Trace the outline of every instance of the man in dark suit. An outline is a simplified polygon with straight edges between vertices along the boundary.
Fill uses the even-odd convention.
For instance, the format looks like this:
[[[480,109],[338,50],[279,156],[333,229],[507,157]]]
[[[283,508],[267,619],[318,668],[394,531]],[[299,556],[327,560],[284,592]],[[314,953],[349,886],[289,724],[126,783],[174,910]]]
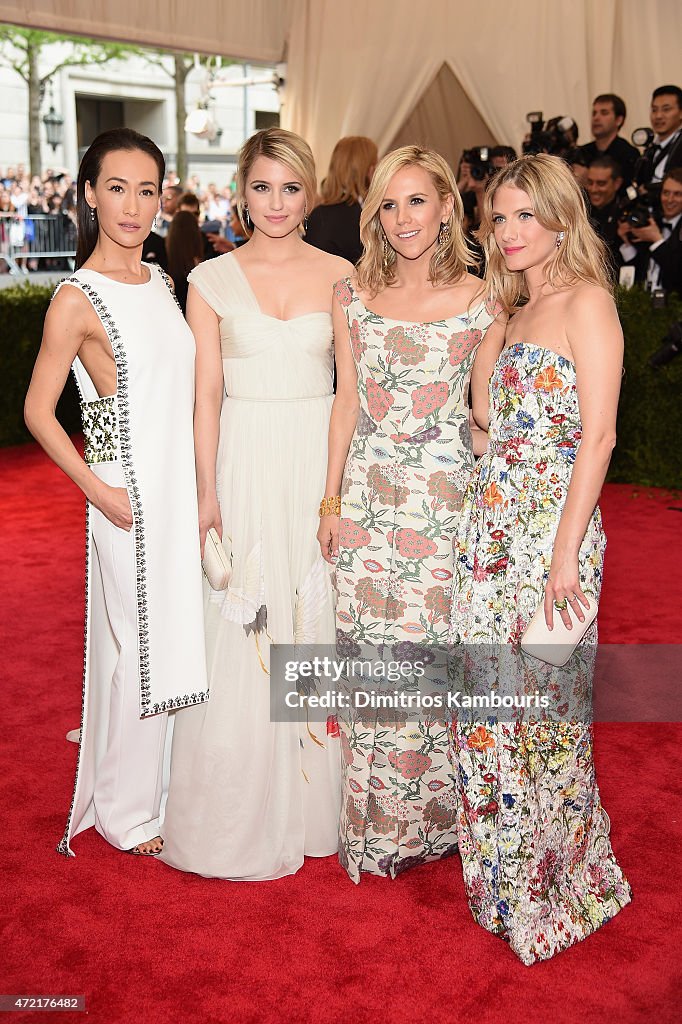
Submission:
[[[586,188],[589,199],[589,215],[593,227],[608,247],[614,276],[620,263],[618,227],[619,210],[618,203],[618,194],[623,182],[622,172],[618,163],[611,156],[600,156],[589,165],[586,181]]]
[[[674,85],[664,85],[653,91],[650,112],[651,125],[655,133],[653,144],[649,148],[646,153],[651,165],[651,183],[661,183],[664,177],[669,171],[682,166],[682,89]]]
[[[682,295],[682,166],[668,171],[662,183],[661,196],[662,219],[658,220],[651,216],[648,224],[640,228],[635,228],[622,221],[617,228],[621,239],[620,254],[622,263],[635,266],[635,279],[651,289],[662,288],[668,291],[675,291]]]
[[[626,107],[622,98],[614,94],[601,94],[594,99],[592,107],[591,130],[594,141],[580,147],[588,167],[600,156],[610,156],[620,165],[625,184],[632,182],[635,163],[639,157],[639,151],[618,134],[626,119]]]

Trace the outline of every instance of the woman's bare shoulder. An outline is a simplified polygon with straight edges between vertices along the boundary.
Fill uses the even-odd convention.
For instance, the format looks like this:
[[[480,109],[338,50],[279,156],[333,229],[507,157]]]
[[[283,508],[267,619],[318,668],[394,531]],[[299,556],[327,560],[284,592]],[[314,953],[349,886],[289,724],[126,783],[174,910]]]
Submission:
[[[310,245],[311,253],[307,256],[312,270],[313,266],[316,271],[335,281],[348,277],[353,273],[354,269],[353,264],[341,257],[325,252]]]
[[[565,304],[567,312],[589,315],[593,313],[606,313],[615,312],[616,308],[614,297],[608,289],[595,283],[587,282],[579,282],[565,290]]]
[[[469,303],[475,300],[483,300],[485,292],[485,282],[473,274],[467,272],[463,278],[457,283],[457,287],[461,296]]]
[[[71,283],[66,279],[57,290],[50,303],[47,316],[53,321],[60,319],[85,322],[90,321],[96,317],[92,304],[79,286]]]
[[[588,304],[602,308],[615,306],[615,301],[608,289],[588,281],[580,281],[566,289],[566,303],[571,306]]]

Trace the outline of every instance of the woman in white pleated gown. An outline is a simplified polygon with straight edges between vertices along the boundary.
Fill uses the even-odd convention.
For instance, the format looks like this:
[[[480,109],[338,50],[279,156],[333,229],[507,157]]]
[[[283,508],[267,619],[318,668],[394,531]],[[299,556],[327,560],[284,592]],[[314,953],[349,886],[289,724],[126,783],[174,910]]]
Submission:
[[[270,644],[333,644],[335,624],[330,576],[316,541],[319,502],[324,493],[329,419],[333,396],[332,284],[351,267],[345,261],[312,248],[301,239],[300,227],[315,195],[315,169],[308,145],[291,133],[271,128],[248,139],[239,157],[238,188],[244,216],[254,235],[241,249],[200,265],[189,276],[188,318],[197,340],[197,382],[195,434],[201,536],[215,526],[233,563],[228,591],[216,592],[204,584],[210,700],[204,708],[189,709],[175,722],[169,792],[163,829],[165,862],[184,871],[237,880],[270,880],[298,871],[306,856],[327,856],[337,853],[340,798],[340,755],[336,722],[272,722],[270,707]]]

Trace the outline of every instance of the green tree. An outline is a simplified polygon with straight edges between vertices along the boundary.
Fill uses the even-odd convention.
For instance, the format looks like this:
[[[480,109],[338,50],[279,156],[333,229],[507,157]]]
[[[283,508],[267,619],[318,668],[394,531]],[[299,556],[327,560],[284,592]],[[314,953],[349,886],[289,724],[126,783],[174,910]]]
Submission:
[[[12,69],[21,77],[28,87],[29,162],[32,176],[42,172],[40,144],[40,115],[41,105],[47,84],[62,67],[100,65],[140,53],[140,49],[122,44],[95,41],[85,38],[5,25],[0,27],[0,64]],[[48,69],[41,72],[41,54],[44,47],[55,43],[65,43],[68,47],[64,55]]]
[[[174,90],[177,151],[176,156],[176,173],[183,184],[188,176],[188,165],[185,128],[184,127],[187,115],[186,102],[186,79],[196,65],[209,70],[215,67],[215,58],[179,52],[163,51],[147,52],[144,55],[148,61],[161,69],[172,79]],[[222,57],[220,66],[224,67],[235,62]],[[168,61],[163,58],[172,58],[172,64]]]

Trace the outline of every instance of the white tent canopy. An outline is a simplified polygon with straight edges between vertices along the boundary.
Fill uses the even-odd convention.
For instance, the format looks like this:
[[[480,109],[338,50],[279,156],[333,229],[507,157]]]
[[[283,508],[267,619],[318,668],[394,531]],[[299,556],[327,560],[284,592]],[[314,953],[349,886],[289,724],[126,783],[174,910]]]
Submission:
[[[579,122],[582,142],[589,139],[590,100],[600,92],[617,92],[628,104],[627,132],[648,121],[648,106],[652,88],[667,82],[679,83],[682,46],[682,4],[677,0],[491,0],[471,4],[455,0],[345,0],[345,4],[323,0],[163,0],[0,0],[0,20],[43,28],[197,52],[213,53],[271,63],[286,58],[288,66],[281,123],[307,137],[323,170],[335,141],[344,134],[365,134],[376,140],[382,153],[396,143],[419,141],[437,146],[453,161],[462,146],[498,142],[517,146],[526,130],[525,113],[541,108],[546,117],[569,114]]]
[[[46,30],[126,42],[165,49],[221,55],[274,64],[281,60],[291,17],[292,0],[0,0],[0,21]]]
[[[579,122],[583,142],[589,141],[589,115],[592,98],[602,92],[621,94],[629,108],[627,129],[647,123],[651,90],[662,83],[681,84],[682,4],[677,0],[484,0],[474,4],[450,0],[366,2],[362,0],[345,0],[343,6],[329,0],[299,0],[290,26],[285,124],[308,139],[323,167],[338,136],[363,133],[376,139],[382,152],[397,138],[407,141],[400,130],[445,64],[494,140],[518,147],[527,127],[524,114],[541,108],[547,117],[570,114]],[[470,137],[459,141],[468,145],[487,142],[485,138]]]

